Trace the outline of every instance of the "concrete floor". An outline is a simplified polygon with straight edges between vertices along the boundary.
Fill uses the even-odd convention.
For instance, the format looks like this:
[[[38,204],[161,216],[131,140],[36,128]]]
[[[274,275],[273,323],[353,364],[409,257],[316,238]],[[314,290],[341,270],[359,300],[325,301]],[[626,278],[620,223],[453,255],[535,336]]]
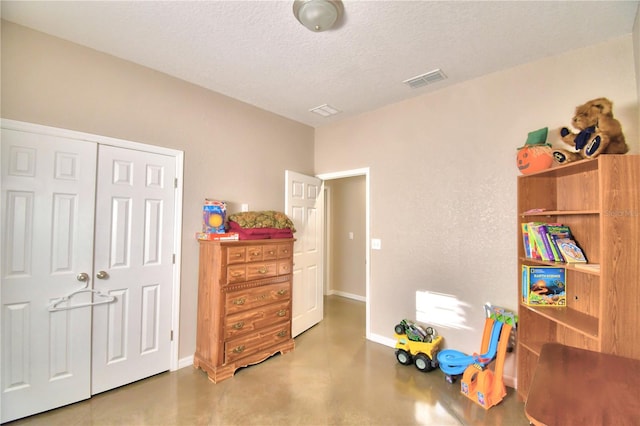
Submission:
[[[507,387],[508,393],[503,402],[486,411],[461,394],[459,382],[453,385],[447,383],[440,369],[424,374],[412,366],[402,366],[395,360],[394,349],[364,339],[365,303],[334,296],[326,297],[324,321],[296,338],[296,349],[291,353],[272,357],[261,364],[238,370],[233,378],[217,384],[210,382],[204,372],[189,367],[170,373],[165,373],[95,396],[91,399],[11,423],[15,425],[490,425],[530,425],[524,414],[524,404],[518,401],[513,389]]]

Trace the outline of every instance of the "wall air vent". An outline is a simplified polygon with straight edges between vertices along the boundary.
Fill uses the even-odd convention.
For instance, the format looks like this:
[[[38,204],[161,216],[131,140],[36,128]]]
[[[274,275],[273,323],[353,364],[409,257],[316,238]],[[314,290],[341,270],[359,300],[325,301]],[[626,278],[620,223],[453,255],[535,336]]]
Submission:
[[[434,83],[441,81],[447,78],[445,74],[439,68],[421,75],[413,77],[402,82],[414,89],[416,89]]]
[[[308,111],[315,113],[324,117],[328,117],[340,113],[341,111],[327,104],[324,104],[317,107],[311,109]]]

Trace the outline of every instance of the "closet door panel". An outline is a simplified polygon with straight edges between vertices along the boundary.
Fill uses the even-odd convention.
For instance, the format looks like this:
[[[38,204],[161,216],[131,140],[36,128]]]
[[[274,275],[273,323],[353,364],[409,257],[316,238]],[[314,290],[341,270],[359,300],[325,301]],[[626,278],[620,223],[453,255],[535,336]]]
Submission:
[[[112,304],[94,307],[93,324],[93,356],[92,393],[102,392],[165,371],[169,369],[171,336],[171,311],[173,260],[175,159],[169,156],[101,145],[98,156],[98,191],[96,205],[96,230],[95,267],[97,276],[96,287],[118,299]]]
[[[66,309],[75,305],[90,302],[89,293],[78,294],[57,305],[60,310],[49,311],[51,304],[83,287],[92,285],[91,280],[79,281],[77,275],[85,272],[90,277],[93,258],[93,227],[97,144],[2,128],[2,139],[2,265],[0,345],[2,356],[0,387],[2,402],[2,423],[90,397],[91,307]]]

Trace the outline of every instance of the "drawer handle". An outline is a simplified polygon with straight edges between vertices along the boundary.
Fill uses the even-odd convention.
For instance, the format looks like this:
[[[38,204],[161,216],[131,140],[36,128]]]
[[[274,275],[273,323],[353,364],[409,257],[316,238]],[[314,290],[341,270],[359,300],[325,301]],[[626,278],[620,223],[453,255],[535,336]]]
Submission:
[[[232,272],[231,275],[234,279],[235,278],[243,276],[243,273],[241,272]]]
[[[241,353],[245,350],[245,346],[244,345],[240,345],[242,346],[239,346],[233,349],[233,352],[236,353]]]
[[[269,255],[273,255],[276,253],[272,250],[268,252]]]
[[[278,290],[277,294],[281,296],[287,294],[288,291],[285,289],[281,289],[279,290]]]
[[[233,304],[238,305],[243,305],[245,303],[246,299],[244,298],[238,298],[240,299],[235,299],[233,300]]]
[[[242,257],[242,253],[237,253],[236,252],[235,257],[239,258]]]
[[[285,330],[280,331],[277,335],[279,337],[286,337],[288,334],[289,333]]]
[[[262,294],[258,296],[256,296],[256,300],[262,300],[266,299],[268,295],[266,294]]]
[[[258,272],[261,274],[265,274],[269,271],[268,270],[267,268],[263,266],[263,267],[260,268]]]
[[[284,310],[280,310],[277,312],[277,316],[282,317],[284,317],[286,314],[286,310],[282,309]]]
[[[260,254],[260,252],[258,251],[254,251],[249,254],[252,256],[259,256]]]
[[[233,328],[237,330],[238,330],[243,328],[245,323],[241,321],[242,322],[239,322],[233,325]]]
[[[288,254],[289,253],[288,249],[285,249],[281,251],[285,254]]]
[[[284,265],[283,267],[282,265],[282,270],[285,271],[289,270],[289,266],[288,265]]]

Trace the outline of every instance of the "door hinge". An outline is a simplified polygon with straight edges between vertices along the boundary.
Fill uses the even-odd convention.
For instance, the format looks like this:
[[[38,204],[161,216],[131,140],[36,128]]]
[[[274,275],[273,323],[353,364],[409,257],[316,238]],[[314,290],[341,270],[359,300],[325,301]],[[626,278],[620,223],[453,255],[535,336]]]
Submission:
[[[176,260],[176,256],[174,253],[172,256],[172,262],[174,265]]]
[[[173,338],[174,334],[172,329],[170,332],[170,341],[173,341]]]
[[[178,184],[178,178],[174,178],[174,188],[176,188],[177,190]]]

